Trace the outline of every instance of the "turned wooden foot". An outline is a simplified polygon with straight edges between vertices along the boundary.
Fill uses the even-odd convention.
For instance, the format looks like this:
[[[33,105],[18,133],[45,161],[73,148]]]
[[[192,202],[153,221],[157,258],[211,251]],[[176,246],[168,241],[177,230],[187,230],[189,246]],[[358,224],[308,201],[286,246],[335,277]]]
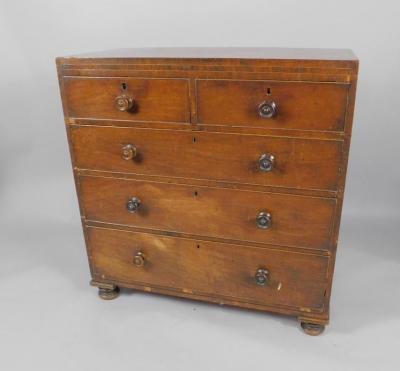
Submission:
[[[94,281],[92,279],[91,284],[93,286],[98,287],[98,294],[101,299],[106,300],[111,300],[117,298],[119,295],[120,290],[119,287],[113,284],[106,283]]]
[[[115,287],[116,288],[112,289],[99,288],[98,293],[99,297],[104,300],[111,300],[117,298],[119,295],[119,287],[115,286]]]
[[[321,324],[312,323],[308,322],[301,322],[301,326],[304,332],[309,335],[314,336],[320,335],[324,330],[325,328],[325,326]]]

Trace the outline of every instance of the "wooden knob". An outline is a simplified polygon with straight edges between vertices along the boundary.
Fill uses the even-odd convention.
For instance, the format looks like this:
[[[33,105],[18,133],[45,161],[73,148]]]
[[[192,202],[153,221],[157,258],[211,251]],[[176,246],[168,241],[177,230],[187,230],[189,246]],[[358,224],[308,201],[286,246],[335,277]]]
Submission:
[[[143,253],[140,251],[136,253],[134,257],[134,262],[135,266],[139,267],[143,267],[145,263],[145,259]]]
[[[272,171],[274,166],[275,158],[272,154],[262,154],[260,158],[259,159],[259,169],[263,172],[268,172]]]
[[[128,212],[132,213],[136,213],[139,209],[141,205],[141,200],[136,197],[132,197],[134,198],[129,199],[126,205]]]
[[[275,116],[277,112],[277,106],[275,102],[271,101],[272,102],[264,102],[259,105],[258,109],[259,115],[263,118],[267,118],[265,119],[271,118]]]
[[[272,217],[270,213],[266,212],[261,212],[257,215],[256,220],[256,224],[258,228],[263,229],[269,229],[272,225]]]
[[[269,282],[269,272],[267,269],[263,269],[259,268],[261,269],[257,269],[255,276],[255,280],[256,284],[260,286],[264,286],[268,284]]]
[[[128,111],[132,109],[133,108],[134,102],[133,98],[126,95],[120,95],[115,98],[115,104],[116,108],[120,111]]]
[[[122,148],[121,154],[123,159],[129,161],[127,160],[132,160],[137,154],[137,150],[135,146],[131,144],[127,144],[126,146],[125,144]]]

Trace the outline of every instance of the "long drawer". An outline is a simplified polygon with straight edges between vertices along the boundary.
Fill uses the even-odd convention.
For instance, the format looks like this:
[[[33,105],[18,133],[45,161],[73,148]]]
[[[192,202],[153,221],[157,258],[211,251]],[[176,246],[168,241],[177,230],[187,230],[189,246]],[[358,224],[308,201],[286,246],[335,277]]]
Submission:
[[[197,105],[198,123],[205,125],[222,125],[306,130],[327,131],[343,131],[346,113],[348,90],[349,85],[345,84],[331,83],[259,81],[229,80],[196,80],[197,92]]]
[[[193,133],[186,131],[84,126],[71,126],[71,135],[75,158],[75,164],[78,168],[130,173],[222,181],[303,189],[336,190],[342,156],[342,142],[338,141],[228,134],[199,132]]]
[[[184,79],[138,78],[101,78],[65,77],[63,81],[64,85],[65,99],[68,116],[74,118],[107,119],[138,121],[190,122],[190,117],[188,80]]]
[[[328,257],[324,256],[291,252],[270,248],[260,248],[161,236],[148,234],[89,227],[87,228],[94,273],[98,279],[112,280],[121,283],[170,288],[188,293],[201,294],[238,299],[259,304],[267,304],[306,308],[318,310],[322,309],[327,279],[327,271]]]
[[[288,195],[217,188],[192,186],[90,176],[81,176],[79,180],[83,210],[87,220],[190,234],[290,246],[297,246],[315,249],[328,249],[329,245],[336,202],[336,199]]]

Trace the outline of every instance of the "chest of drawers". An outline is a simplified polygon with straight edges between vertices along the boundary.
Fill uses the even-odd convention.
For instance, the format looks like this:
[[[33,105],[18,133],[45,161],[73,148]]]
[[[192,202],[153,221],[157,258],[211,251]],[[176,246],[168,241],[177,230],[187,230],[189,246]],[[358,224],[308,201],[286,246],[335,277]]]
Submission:
[[[123,50],[56,59],[66,126],[93,286],[98,287],[101,299],[112,299],[118,295],[120,287],[296,316],[305,332],[312,335],[320,334],[329,320],[329,306],[351,134],[358,66],[356,57],[349,50],[276,49],[272,48],[170,49],[159,48]]]

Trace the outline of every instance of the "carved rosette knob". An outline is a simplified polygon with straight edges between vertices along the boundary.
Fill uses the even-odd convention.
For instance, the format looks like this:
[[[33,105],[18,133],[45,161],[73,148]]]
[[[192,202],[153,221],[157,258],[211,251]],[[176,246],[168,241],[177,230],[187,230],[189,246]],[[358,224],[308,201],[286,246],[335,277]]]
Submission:
[[[115,107],[120,111],[129,111],[133,108],[134,104],[134,102],[133,98],[126,95],[120,95],[115,98]]]

